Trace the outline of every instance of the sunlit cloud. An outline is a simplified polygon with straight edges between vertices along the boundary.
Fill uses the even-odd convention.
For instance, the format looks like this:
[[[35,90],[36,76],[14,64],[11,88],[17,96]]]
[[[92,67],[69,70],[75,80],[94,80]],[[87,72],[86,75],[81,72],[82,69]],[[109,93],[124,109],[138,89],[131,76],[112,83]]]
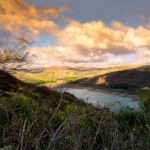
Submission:
[[[65,27],[58,24],[57,19],[60,19],[62,13],[70,9],[67,7],[63,6],[56,8],[50,7],[44,8],[35,6],[31,4],[27,3],[23,0],[1,0],[0,7],[0,20],[1,28],[7,30],[16,34],[20,34],[24,30],[26,34],[35,38],[39,38],[40,33],[45,33],[51,36],[52,34],[55,44],[50,42],[52,45],[38,47],[36,46],[29,49],[29,53],[36,56],[36,59],[33,59],[36,64],[43,62],[46,64],[53,65],[55,64],[72,65],[95,66],[100,65],[104,66],[115,65],[121,65],[129,63],[150,63],[150,30],[148,25],[146,26],[131,27],[124,24],[118,21],[113,21],[111,25],[107,25],[102,21],[93,21],[85,23],[81,23],[78,21],[69,19],[65,23]],[[128,59],[128,55],[133,55],[132,54],[136,56],[132,59]]]
[[[113,22],[113,28],[106,26],[103,22],[99,21],[92,22],[81,24],[78,22],[72,21],[65,29],[58,33],[58,38],[62,44],[66,44],[70,46],[79,46],[79,45],[86,48],[90,48],[93,50],[93,54],[97,52],[97,50],[105,53],[107,52],[115,54],[133,53],[136,49],[137,48],[142,47],[146,47],[150,45],[150,30],[145,28],[141,26],[135,29],[135,28],[124,26],[120,23],[116,22]]]
[[[64,6],[57,8],[43,8],[37,7],[33,5],[27,3],[23,0],[1,0],[0,5],[0,22],[1,28],[2,28],[14,33],[21,33],[21,31],[29,31],[28,34],[30,33],[30,35],[37,35],[42,32],[45,32],[50,33],[55,31],[58,27],[54,20],[55,19],[59,18],[60,14],[65,11],[68,11],[68,8]]]
[[[39,54],[41,58],[49,60],[50,58],[54,58],[58,62],[72,63],[72,64],[76,65],[81,63],[86,65],[99,63],[104,65],[103,66],[107,64],[107,66],[112,65],[121,65],[129,63],[131,64],[138,63],[142,63],[149,62],[150,34],[150,30],[142,26],[135,28],[126,26],[119,22],[112,22],[112,27],[107,26],[101,21],[95,21],[81,24],[81,23],[76,21],[72,21],[67,27],[61,30],[55,34],[58,42],[56,46],[50,46],[39,48],[32,48],[30,53]],[[136,57],[133,59],[129,59],[127,56],[133,53]]]

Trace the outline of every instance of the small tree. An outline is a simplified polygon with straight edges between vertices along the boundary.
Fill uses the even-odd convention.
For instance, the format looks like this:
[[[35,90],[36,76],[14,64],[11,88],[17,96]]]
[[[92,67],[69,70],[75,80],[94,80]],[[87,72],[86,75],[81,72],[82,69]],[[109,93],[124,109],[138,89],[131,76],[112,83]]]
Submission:
[[[11,69],[15,69],[19,68],[27,63],[28,52],[27,50],[31,45],[31,43],[24,38],[22,37],[17,37],[11,34],[12,33],[5,32],[0,35],[0,69],[7,70]]]

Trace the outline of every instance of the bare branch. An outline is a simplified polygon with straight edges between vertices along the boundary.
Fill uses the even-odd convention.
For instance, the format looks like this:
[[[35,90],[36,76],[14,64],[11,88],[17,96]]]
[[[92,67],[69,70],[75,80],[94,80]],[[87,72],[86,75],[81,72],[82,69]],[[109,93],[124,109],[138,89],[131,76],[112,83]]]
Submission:
[[[4,69],[2,70],[9,69],[14,69],[19,68],[23,65],[27,63],[28,53],[27,49],[33,44],[23,37],[16,37],[10,33],[6,32],[4,32],[0,37],[0,69]]]

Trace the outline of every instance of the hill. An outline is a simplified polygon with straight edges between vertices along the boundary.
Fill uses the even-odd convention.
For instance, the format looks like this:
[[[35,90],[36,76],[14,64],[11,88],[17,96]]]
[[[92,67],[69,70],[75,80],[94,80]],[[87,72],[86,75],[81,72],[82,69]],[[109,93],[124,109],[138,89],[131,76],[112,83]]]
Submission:
[[[33,84],[26,82],[23,81],[2,70],[0,70],[0,92],[1,96],[4,95],[5,95],[9,96],[14,95],[17,93],[23,94],[27,96],[29,96],[33,98],[38,102],[47,106],[54,106],[54,107],[58,105],[60,99],[65,99],[65,101],[61,101],[63,102],[60,104],[64,105],[68,102],[73,103],[86,104],[81,101],[80,101],[76,99],[78,98],[74,97],[68,93],[62,93],[62,94],[56,91],[52,90],[45,86],[39,86],[35,84]],[[42,100],[43,99],[45,100]],[[52,100],[49,100],[50,99]]]
[[[83,81],[82,80],[82,84],[91,85],[100,85],[109,87],[118,88],[130,89],[139,88],[150,87],[150,66],[142,66],[137,68],[125,70],[112,72],[111,73],[107,73],[103,75],[100,75],[89,78]]]
[[[133,66],[125,66],[106,68],[99,68],[81,67],[76,67],[58,66],[46,67],[41,68],[23,69],[9,72],[13,75],[23,81],[32,83],[37,84],[42,84],[47,83],[46,85],[51,87],[59,85],[73,82],[73,83],[77,83],[81,81],[82,79],[91,78],[99,75],[103,75],[107,73],[124,70],[127,70],[139,67],[140,66],[135,65]]]
[[[94,150],[103,149],[110,149],[114,150],[119,149],[125,150],[126,149],[135,149],[139,150],[143,149],[148,150],[150,149],[149,138],[150,133],[149,132],[149,110],[150,112],[148,97],[142,96],[140,100],[143,100],[143,111],[139,112],[129,111],[123,111],[117,114],[111,112],[105,108],[101,108],[100,106],[94,107],[90,104],[88,104],[67,93],[59,93],[44,86],[40,86],[22,81],[4,71],[0,70],[0,133],[0,148],[13,150],[16,149],[28,150],[37,149],[60,149],[64,150],[73,149],[96,149]]]

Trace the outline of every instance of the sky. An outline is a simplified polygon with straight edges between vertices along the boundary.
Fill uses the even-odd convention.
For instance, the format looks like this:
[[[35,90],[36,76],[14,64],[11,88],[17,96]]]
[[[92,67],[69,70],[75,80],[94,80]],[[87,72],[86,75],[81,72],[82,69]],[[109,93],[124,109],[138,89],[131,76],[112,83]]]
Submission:
[[[73,66],[96,67],[100,67],[98,68],[122,65],[145,64],[150,64],[150,0],[41,0],[1,0],[0,5],[0,30],[6,30],[18,36],[22,36],[34,43],[28,50],[32,63],[36,66],[49,66],[58,65]]]

